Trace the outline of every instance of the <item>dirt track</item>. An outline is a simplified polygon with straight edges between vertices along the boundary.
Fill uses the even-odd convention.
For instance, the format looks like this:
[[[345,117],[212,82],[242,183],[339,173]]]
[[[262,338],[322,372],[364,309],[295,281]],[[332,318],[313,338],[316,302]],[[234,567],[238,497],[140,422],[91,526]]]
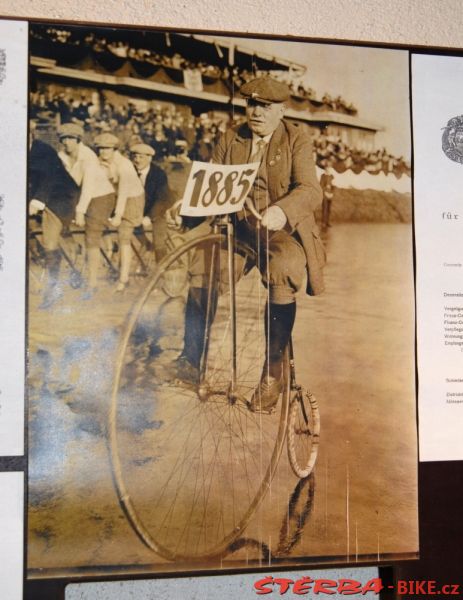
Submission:
[[[411,228],[407,225],[337,225],[328,232],[329,262],[326,271],[327,291],[322,297],[300,297],[294,342],[300,381],[316,393],[322,414],[322,440],[314,477],[299,484],[283,452],[272,486],[239,541],[221,563],[208,563],[205,567],[232,567],[248,561],[335,562],[373,557],[387,560],[391,554],[411,555],[417,550],[416,481],[416,439],[413,346],[413,297],[411,257]],[[141,286],[135,282],[123,297],[115,297],[107,283],[92,302],[79,302],[80,291],[67,289],[65,297],[53,311],[38,311],[39,296],[31,293],[29,324],[29,408],[30,412],[29,517],[28,565],[33,577],[83,568],[93,573],[120,567],[131,572],[148,568],[155,571],[196,569],[199,565],[170,563],[146,548],[132,530],[118,502],[109,467],[106,428],[115,349],[122,323]],[[144,422],[130,424],[147,443],[157,426]],[[150,462],[146,461],[133,476],[141,482],[149,476]]]

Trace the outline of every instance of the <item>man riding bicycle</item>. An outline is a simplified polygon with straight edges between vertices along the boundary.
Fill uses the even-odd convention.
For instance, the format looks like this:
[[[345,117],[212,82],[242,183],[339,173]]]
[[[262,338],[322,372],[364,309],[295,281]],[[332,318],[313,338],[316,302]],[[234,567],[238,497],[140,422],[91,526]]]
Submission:
[[[282,369],[283,354],[290,338],[296,315],[296,293],[303,285],[307,272],[307,294],[314,295],[323,292],[322,268],[325,257],[314,216],[315,209],[321,204],[322,196],[316,173],[310,136],[300,127],[283,120],[289,89],[287,85],[266,76],[244,83],[239,92],[246,100],[246,123],[223,134],[213,151],[212,162],[222,164],[261,163],[246,204],[255,207],[252,211],[244,210],[236,215],[235,226],[237,239],[256,247],[256,227],[259,220],[264,243],[262,249],[266,259],[260,267],[263,284],[268,290],[268,304],[265,313],[266,317],[267,352],[260,380],[252,396],[250,408],[257,412],[271,412],[277,403],[283,386]],[[184,348],[175,365],[177,378],[198,383],[206,320],[207,289],[195,284],[192,278],[187,301],[185,318]]]

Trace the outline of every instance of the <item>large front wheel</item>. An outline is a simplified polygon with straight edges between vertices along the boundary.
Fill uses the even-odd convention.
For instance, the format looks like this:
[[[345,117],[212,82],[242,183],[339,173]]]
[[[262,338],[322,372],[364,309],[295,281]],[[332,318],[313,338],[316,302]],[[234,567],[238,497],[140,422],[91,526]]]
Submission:
[[[265,359],[265,310],[268,296],[256,265],[258,258],[253,249],[237,241],[235,246],[236,347],[233,351],[229,283],[223,275],[230,264],[226,255],[226,238],[221,233],[190,240],[163,260],[132,309],[122,334],[117,357],[109,420],[109,443],[114,480],[121,505],[136,533],[150,549],[170,560],[196,560],[224,556],[234,540],[240,537],[270,486],[284,443],[288,417],[289,382],[287,358],[284,365],[285,386],[275,413],[271,415],[252,413],[247,406],[259,380]],[[200,385],[181,381],[172,376],[172,363],[184,349],[185,307],[189,288],[198,285],[198,257],[208,257],[204,271],[208,302],[215,304],[209,313]],[[189,282],[183,295],[174,297],[166,291],[178,280],[183,282],[186,276]]]

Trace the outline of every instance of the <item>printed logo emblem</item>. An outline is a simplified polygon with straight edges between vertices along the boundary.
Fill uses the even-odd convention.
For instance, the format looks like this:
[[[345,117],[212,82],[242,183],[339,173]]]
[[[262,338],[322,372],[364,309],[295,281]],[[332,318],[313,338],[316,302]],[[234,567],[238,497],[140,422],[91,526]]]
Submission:
[[[444,130],[442,137],[442,147],[443,151],[448,158],[459,163],[463,163],[463,115],[460,115],[449,120]]]

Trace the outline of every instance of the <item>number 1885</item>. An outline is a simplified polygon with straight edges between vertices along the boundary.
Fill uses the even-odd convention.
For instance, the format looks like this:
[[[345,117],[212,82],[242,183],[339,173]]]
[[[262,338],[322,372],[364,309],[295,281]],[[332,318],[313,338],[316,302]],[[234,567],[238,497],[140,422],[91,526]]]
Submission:
[[[247,178],[255,173],[251,168],[243,171],[239,177],[239,171],[231,171],[224,179],[224,174],[218,170],[211,173],[206,183],[207,187],[202,191],[205,184],[206,170],[201,168],[191,177],[195,181],[190,204],[191,207],[197,207],[200,203],[203,207],[207,207],[214,203],[220,206],[227,204],[235,205],[240,203],[246,196],[249,190],[251,184]],[[235,197],[231,197],[235,189],[240,194]],[[236,188],[241,188],[241,191]]]

